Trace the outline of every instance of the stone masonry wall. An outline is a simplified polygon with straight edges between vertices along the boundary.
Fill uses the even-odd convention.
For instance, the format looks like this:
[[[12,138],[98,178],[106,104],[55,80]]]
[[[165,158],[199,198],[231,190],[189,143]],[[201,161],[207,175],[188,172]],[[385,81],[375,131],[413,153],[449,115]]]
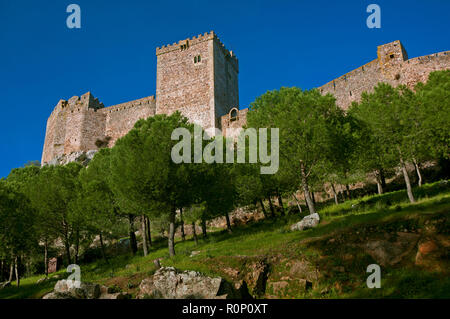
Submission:
[[[113,146],[118,138],[122,137],[133,127],[137,120],[155,115],[155,101],[154,96],[152,96],[106,108],[88,92],[80,97],[75,96],[67,101],[60,100],[47,121],[46,136],[44,144],[44,148],[41,162],[44,164],[49,162],[54,158],[62,155],[66,155],[81,151],[85,152],[98,149],[96,144],[98,140],[105,141],[108,136],[110,140],[108,146]]]
[[[225,137],[234,139],[238,137],[240,133],[242,128],[246,123],[246,119],[248,108],[240,110],[233,108],[229,113],[221,117],[221,121],[222,133]]]
[[[239,71],[238,67],[238,63],[232,51],[228,51],[220,41],[216,38],[214,42],[214,91],[215,103],[214,108],[215,112],[214,116],[216,120],[214,127],[221,128],[221,117],[228,114],[233,107],[239,107],[238,75]]]
[[[213,86],[213,44],[212,40],[214,36],[212,33],[205,33],[204,35],[180,41],[169,46],[156,49],[157,61],[156,114],[170,114],[178,110],[192,122],[206,128],[214,125],[213,108],[214,95]],[[200,55],[200,62],[194,62]]]
[[[108,146],[112,147],[119,138],[127,134],[133,127],[136,122],[140,119],[144,119],[154,115],[156,107],[154,95],[129,102],[116,105],[99,110],[106,115],[105,128],[105,138],[109,136],[110,140]]]
[[[395,41],[390,43],[379,46],[377,52],[378,58],[318,88],[322,94],[330,93],[336,97],[337,101],[337,105],[344,109],[348,109],[353,101],[359,101],[362,92],[366,91],[370,92],[380,82],[385,82],[395,86],[404,84],[412,88],[419,82],[426,82],[431,71],[450,69],[450,51],[409,59],[405,50],[400,41]]]
[[[156,49],[157,63],[156,113],[170,114],[178,110],[192,122],[198,124],[204,128],[220,128],[220,117],[226,114],[234,106],[238,106],[238,60],[232,51],[228,51],[212,31],[199,36],[183,40],[168,46],[164,46]]]
[[[239,110],[238,72],[239,74],[238,60],[232,51],[227,50],[213,31],[156,49],[157,61],[157,77],[156,98],[152,96],[112,106],[106,108],[89,92],[80,97],[75,96],[68,100],[60,100],[48,119],[42,159],[43,165],[58,156],[97,150],[96,142],[109,140],[109,147],[113,146],[117,140],[131,130],[137,120],[158,114],[170,114],[178,110],[192,122],[200,125],[204,128],[220,128],[225,136],[235,138],[246,121],[248,109]],[[410,59],[400,41],[396,41],[378,46],[376,59],[318,88],[322,94],[330,93],[335,96],[338,106],[347,110],[352,102],[360,100],[362,92],[371,91],[380,82],[387,82],[394,86],[404,84],[412,88],[419,82],[426,82],[431,71],[450,69],[450,51]]]

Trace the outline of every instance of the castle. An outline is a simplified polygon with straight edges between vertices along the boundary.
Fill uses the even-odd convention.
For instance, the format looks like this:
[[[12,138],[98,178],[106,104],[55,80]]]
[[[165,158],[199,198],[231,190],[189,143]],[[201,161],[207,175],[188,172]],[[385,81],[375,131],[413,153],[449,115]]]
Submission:
[[[80,97],[75,96],[66,101],[60,100],[49,117],[47,123],[45,140],[41,163],[60,163],[65,161],[54,160],[96,150],[100,147],[112,147],[118,139],[131,130],[137,120],[158,114],[170,114],[178,110],[191,121],[207,129],[220,128],[225,136],[234,137],[246,122],[247,109],[239,110],[238,77],[239,69],[238,60],[234,53],[225,48],[215,33],[211,32],[180,41],[171,45],[156,48],[157,67],[156,95],[112,106],[106,107],[89,92]],[[450,68],[450,51],[409,59],[400,41],[396,41],[378,46],[376,59],[318,88],[322,94],[332,93],[336,98],[338,105],[346,110],[353,101],[358,101],[363,91],[371,91],[378,82],[387,82],[394,86],[405,84],[412,88],[417,82],[425,82],[430,72]]]

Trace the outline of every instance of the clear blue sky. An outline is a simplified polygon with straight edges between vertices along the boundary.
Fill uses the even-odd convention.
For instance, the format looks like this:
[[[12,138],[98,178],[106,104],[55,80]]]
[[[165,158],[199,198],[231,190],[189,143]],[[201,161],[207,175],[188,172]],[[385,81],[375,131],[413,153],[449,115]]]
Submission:
[[[410,57],[420,56],[450,49],[450,1],[441,0],[379,1],[325,1],[321,0],[309,1],[233,1],[192,0],[186,1],[98,1],[92,0],[45,1],[0,0],[0,151],[0,177],[7,175],[12,168],[21,166],[30,160],[40,160],[45,134],[46,120],[59,100],[90,91],[107,106],[155,94],[156,70],[155,47],[214,30],[226,46],[237,54],[240,64],[239,84],[241,108],[245,108],[256,97],[267,91],[285,86],[296,86],[307,89],[319,86],[359,66],[376,58],[376,46],[398,39],[402,41]],[[367,29],[366,24],[366,6],[375,2],[381,6],[381,29]],[[81,29],[67,29],[66,24],[66,8],[71,2],[81,6]]]

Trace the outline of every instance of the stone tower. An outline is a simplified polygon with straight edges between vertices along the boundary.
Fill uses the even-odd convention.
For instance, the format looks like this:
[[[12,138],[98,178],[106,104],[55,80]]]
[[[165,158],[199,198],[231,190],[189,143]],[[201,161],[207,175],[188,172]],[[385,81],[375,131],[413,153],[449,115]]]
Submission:
[[[239,106],[238,83],[238,60],[232,51],[227,50],[220,41],[215,33],[211,31],[202,35],[180,41],[171,45],[156,48],[157,62],[156,114],[170,114],[178,110],[192,122],[206,128],[221,128],[221,117],[226,114],[234,107]]]

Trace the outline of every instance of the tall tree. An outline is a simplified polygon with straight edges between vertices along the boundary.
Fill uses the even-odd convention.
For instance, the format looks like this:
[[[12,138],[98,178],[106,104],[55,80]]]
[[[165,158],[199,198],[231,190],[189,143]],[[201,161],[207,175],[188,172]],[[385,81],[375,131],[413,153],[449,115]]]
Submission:
[[[0,182],[0,251],[1,255],[9,255],[10,259],[11,270],[14,263],[17,287],[20,285],[20,262],[23,255],[28,252],[33,243],[36,238],[34,231],[33,223],[35,218],[34,211],[28,199],[22,193],[18,192],[8,185],[5,180],[1,179]],[[12,280],[11,271],[9,280]]]
[[[336,106],[334,98],[330,95],[322,96],[317,90],[303,91],[298,88],[282,88],[278,90],[270,91],[257,98],[251,105],[251,109],[247,115],[247,127],[264,128],[279,128],[280,171],[293,176],[292,181],[296,180],[297,184],[301,186],[311,215],[317,211],[311,196],[310,190],[311,180],[323,175],[323,164],[326,160],[331,149],[330,145],[334,134],[333,119],[343,112]]]
[[[187,119],[177,112],[170,116],[164,115],[158,115],[137,122],[132,130],[125,136],[118,140],[111,154],[111,185],[120,207],[131,215],[147,215],[151,217],[167,216],[169,224],[169,233],[168,244],[170,257],[175,255],[175,244],[174,240],[176,216],[176,210],[181,207],[188,206],[186,202],[186,192],[189,192],[189,163],[175,163],[171,156],[173,147],[179,142],[171,139],[172,133],[176,128],[184,128],[189,132],[193,132],[193,125],[188,123]],[[189,134],[189,143],[193,144],[190,139],[193,134]],[[188,154],[190,159],[193,154]]]

